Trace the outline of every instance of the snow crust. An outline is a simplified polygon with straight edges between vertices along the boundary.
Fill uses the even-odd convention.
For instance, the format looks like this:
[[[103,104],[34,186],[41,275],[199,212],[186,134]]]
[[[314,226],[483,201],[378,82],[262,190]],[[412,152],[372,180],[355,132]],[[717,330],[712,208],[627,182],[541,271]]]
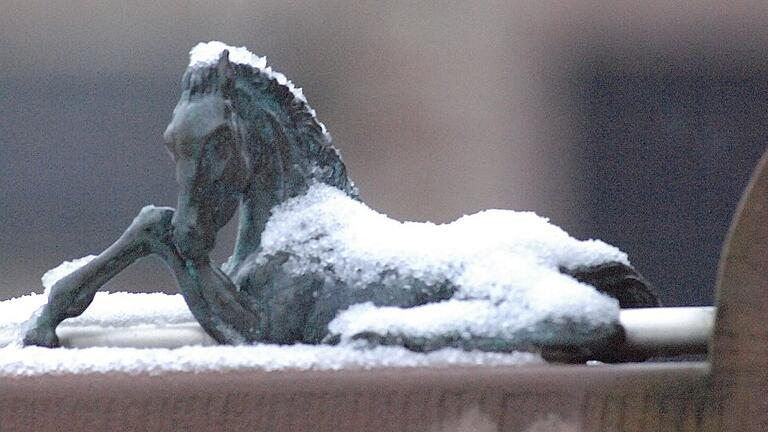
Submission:
[[[119,326],[123,327],[143,325],[172,324],[179,324],[195,321],[182,296],[159,293],[97,292],[90,307],[80,316],[66,320],[62,325],[70,327],[105,326]],[[47,301],[47,295],[33,294],[0,302],[0,335],[13,331],[28,320],[32,313],[44,305]]]
[[[200,372],[238,370],[320,370],[365,369],[400,367],[439,367],[485,365],[526,365],[544,363],[539,356],[528,353],[487,353],[445,349],[427,354],[415,353],[399,347],[378,347],[373,349],[349,344],[339,346],[317,345],[300,345],[284,346],[264,344],[245,346],[188,346],[176,349],[164,349],[114,348],[100,347],[77,349],[50,349],[34,347],[22,348],[18,343],[19,335],[24,323],[34,311],[45,303],[47,295],[33,294],[0,303],[0,376],[22,376],[99,373],[160,374],[171,372]],[[194,321],[181,296],[161,294],[110,293],[99,292],[92,304],[82,316],[65,321],[60,327],[82,327],[96,325],[109,329],[143,325],[161,326]],[[3,347],[4,342],[17,341]]]
[[[283,346],[262,344],[250,346],[220,346],[206,347],[194,346],[172,349],[100,348],[70,349],[50,349],[34,347],[20,348],[0,348],[0,376],[20,376],[106,373],[146,374],[155,375],[172,372],[203,372],[237,370],[336,370],[417,367],[437,367],[495,365],[527,365],[544,363],[539,356],[528,353],[500,354],[496,353],[466,352],[454,349],[446,349],[426,354],[415,353],[399,347],[381,347],[370,349],[358,349],[351,346],[299,345]]]
[[[334,188],[323,184],[314,184],[305,195],[292,199],[274,209],[262,237],[262,252],[255,259],[254,266],[280,252],[288,252],[291,257],[283,267],[292,274],[316,273],[322,275],[330,264],[334,274],[354,288],[377,282],[397,284],[414,277],[431,285],[448,281],[459,289],[451,300],[407,309],[358,304],[339,314],[329,327],[331,332],[349,338],[364,331],[425,336],[453,333],[494,337],[504,337],[546,320],[556,322],[567,320],[596,326],[618,322],[619,302],[557,271],[559,267],[573,268],[615,261],[628,263],[626,254],[598,240],[579,241],[534,213],[503,210],[488,210],[461,218],[450,224],[400,222],[378,213]]]

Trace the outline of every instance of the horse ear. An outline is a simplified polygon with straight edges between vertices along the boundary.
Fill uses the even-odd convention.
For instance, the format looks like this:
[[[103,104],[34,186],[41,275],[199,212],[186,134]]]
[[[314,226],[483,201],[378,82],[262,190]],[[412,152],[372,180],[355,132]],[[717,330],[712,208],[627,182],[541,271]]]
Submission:
[[[224,93],[225,97],[230,97],[234,86],[235,71],[233,66],[229,60],[229,51],[225,49],[221,53],[217,65],[218,74],[220,78],[222,92]]]

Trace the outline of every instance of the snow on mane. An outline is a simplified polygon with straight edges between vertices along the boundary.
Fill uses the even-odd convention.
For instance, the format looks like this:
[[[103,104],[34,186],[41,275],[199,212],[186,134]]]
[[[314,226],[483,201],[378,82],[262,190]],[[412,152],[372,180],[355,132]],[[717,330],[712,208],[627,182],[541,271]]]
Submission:
[[[212,41],[205,43],[200,43],[191,49],[189,67],[203,67],[212,65],[217,63],[221,53],[225,50],[229,50],[229,60],[234,63],[249,65],[257,69],[265,69],[267,62],[266,57],[260,57],[252,53],[245,47],[233,47],[218,41]]]
[[[559,321],[565,319],[599,325],[618,321],[618,302],[558,271],[561,266],[569,269],[615,261],[629,264],[626,254],[599,240],[578,241],[534,213],[505,210],[487,210],[461,218],[449,224],[399,222],[377,212],[330,186],[315,183],[304,195],[288,201],[274,209],[262,235],[262,249],[257,262],[279,252],[287,252],[292,256],[285,265],[287,270],[296,274],[311,272],[322,274],[326,265],[333,266],[334,274],[352,286],[364,286],[394,272],[402,277],[411,276],[430,284],[448,281],[459,289],[451,300],[407,309],[392,307],[377,307],[370,303],[355,305],[340,314],[328,325],[332,333],[349,336],[365,331],[380,333],[395,332],[423,335],[437,335],[452,331],[484,336],[503,336],[532,326],[545,320]]]
[[[267,66],[267,61],[266,57],[261,57],[254,54],[245,47],[234,47],[218,41],[212,41],[205,43],[200,43],[191,49],[190,54],[190,61],[188,67],[192,68],[205,67],[215,64],[224,50],[228,50],[230,61],[237,64],[247,65],[259,70],[269,78],[276,80],[279,84],[288,88],[295,98],[307,104],[307,100],[303,92],[302,88],[297,87],[282,73],[272,70],[272,68]],[[318,121],[323,133],[327,135],[327,130],[324,124]],[[315,110],[306,105],[313,117],[317,118]]]

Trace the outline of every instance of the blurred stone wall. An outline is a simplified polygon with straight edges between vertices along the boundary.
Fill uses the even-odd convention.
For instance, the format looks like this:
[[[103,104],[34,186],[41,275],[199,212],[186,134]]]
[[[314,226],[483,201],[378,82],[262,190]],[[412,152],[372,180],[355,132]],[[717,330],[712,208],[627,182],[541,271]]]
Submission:
[[[39,289],[40,274],[65,259],[98,252],[115,239],[144,204],[175,205],[174,169],[161,144],[161,136],[178,96],[178,81],[188,61],[187,52],[198,41],[219,40],[248,47],[299,84],[332,134],[367,204],[398,219],[445,221],[489,207],[533,210],[581,237],[602,237],[626,250],[641,271],[660,283],[663,296],[674,303],[711,301],[711,286],[697,286],[695,295],[685,294],[687,278],[696,268],[707,267],[693,284],[702,285],[713,278],[717,249],[733,205],[762,143],[752,143],[736,170],[723,166],[728,187],[712,196],[698,193],[703,210],[714,195],[725,210],[704,220],[695,215],[681,222],[687,228],[706,227],[712,231],[696,267],[684,255],[669,263],[652,259],[659,235],[675,235],[647,229],[659,211],[640,215],[646,226],[622,213],[646,205],[630,199],[597,198],[618,171],[633,175],[629,189],[665,172],[669,156],[690,161],[679,169],[697,171],[698,155],[690,151],[668,156],[662,139],[646,152],[626,153],[648,162],[641,171],[623,168],[639,166],[635,159],[619,157],[617,164],[602,164],[623,153],[619,144],[634,136],[625,128],[609,137],[604,128],[615,121],[637,121],[633,116],[610,117],[613,108],[601,105],[593,90],[605,72],[614,79],[608,90],[621,93],[625,74],[706,67],[726,62],[737,72],[749,67],[751,81],[737,81],[745,89],[765,76],[766,7],[647,4],[647,10],[627,9],[606,1],[563,6],[536,2],[308,2],[296,1],[175,2],[3,1],[0,11],[0,299]],[[173,292],[173,283],[160,264],[151,260],[137,264],[107,288]],[[766,125],[756,124],[752,134],[726,136],[737,141],[705,156],[717,162],[718,151],[740,151],[744,140],[759,135]],[[634,84],[631,95],[656,94],[654,79]],[[225,259],[233,237],[229,226],[217,250],[217,258]],[[744,113],[766,112],[760,98],[746,100]],[[674,215],[674,197],[659,198]],[[743,114],[738,122],[764,119]],[[708,60],[701,64],[685,60],[691,56]],[[728,122],[722,115],[709,123]],[[715,190],[722,179],[712,176]],[[717,69],[709,79],[718,82]]]

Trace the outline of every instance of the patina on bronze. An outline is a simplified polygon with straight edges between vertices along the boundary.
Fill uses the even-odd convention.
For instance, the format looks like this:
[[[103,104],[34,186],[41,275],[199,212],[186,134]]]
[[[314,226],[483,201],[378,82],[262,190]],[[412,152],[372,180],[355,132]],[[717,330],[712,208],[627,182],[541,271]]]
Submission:
[[[237,344],[256,342],[284,343],[334,343],[326,327],[339,311],[357,303],[370,301],[377,305],[411,307],[450,298],[456,288],[449,283],[431,284],[410,278],[402,283],[418,288],[405,290],[373,283],[363,289],[347,287],[341,279],[333,280],[313,274],[292,275],[281,266],[290,256],[279,253],[269,256],[267,261],[254,265],[246,259],[259,251],[261,237],[272,208],[304,193],[315,182],[327,183],[357,200],[357,191],[329,137],[308,106],[270,74],[252,66],[230,62],[226,49],[215,64],[188,68],[181,82],[183,91],[164,136],[169,151],[176,164],[176,177],[180,187],[177,209],[145,206],[120,238],[94,260],[54,284],[48,302],[24,337],[24,344],[57,347],[59,343],[54,329],[65,319],[80,315],[89,305],[99,287],[141,257],[157,255],[169,266],[189,307],[200,324],[218,343]],[[617,359],[623,357],[616,349],[623,339],[619,324],[590,333],[571,323],[548,322],[507,339],[479,338],[468,339],[449,334],[434,338],[410,338],[399,335],[361,333],[358,337],[375,344],[397,344],[421,352],[447,347],[495,351],[538,350],[553,358],[576,359],[594,358]],[[619,262],[562,271],[618,299],[622,307],[649,307],[659,303],[648,283],[632,268]],[[217,233],[239,209],[240,214],[237,241],[231,259],[220,269],[209,258]]]

